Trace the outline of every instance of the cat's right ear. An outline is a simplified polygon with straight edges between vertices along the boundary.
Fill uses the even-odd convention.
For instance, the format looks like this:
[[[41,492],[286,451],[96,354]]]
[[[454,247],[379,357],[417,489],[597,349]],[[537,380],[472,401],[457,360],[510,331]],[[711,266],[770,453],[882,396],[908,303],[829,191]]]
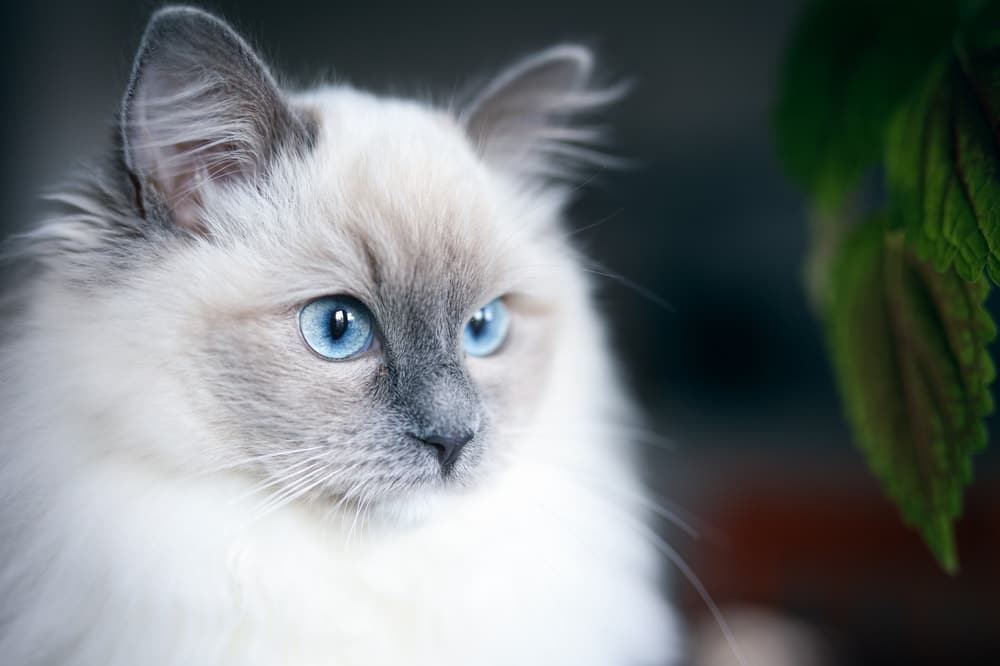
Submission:
[[[121,132],[125,163],[138,190],[138,204],[145,209],[154,208],[164,211],[174,224],[192,230],[203,230],[202,201],[206,189],[233,179],[260,178],[277,151],[309,145],[314,134],[310,122],[289,107],[269,71],[247,43],[225,22],[201,10],[185,7],[167,7],[153,14],[142,39],[121,111]]]

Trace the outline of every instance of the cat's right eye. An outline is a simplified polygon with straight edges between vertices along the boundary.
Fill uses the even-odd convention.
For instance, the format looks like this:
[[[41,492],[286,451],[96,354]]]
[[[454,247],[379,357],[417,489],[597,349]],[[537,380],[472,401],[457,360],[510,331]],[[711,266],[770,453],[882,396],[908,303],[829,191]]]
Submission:
[[[374,326],[372,313],[359,301],[349,296],[338,295],[324,297],[308,302],[299,313],[299,328],[304,341],[315,353],[326,359],[333,360],[345,360],[360,355],[371,347],[374,335]]]

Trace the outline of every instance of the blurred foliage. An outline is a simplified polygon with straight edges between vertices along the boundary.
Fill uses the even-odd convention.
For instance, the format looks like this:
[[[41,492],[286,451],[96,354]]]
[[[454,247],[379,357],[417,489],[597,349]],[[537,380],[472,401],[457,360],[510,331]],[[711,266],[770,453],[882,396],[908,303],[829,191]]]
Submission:
[[[833,263],[827,314],[828,335],[848,414],[870,466],[901,510],[906,523],[919,529],[946,570],[955,570],[957,560],[951,533],[951,521],[961,513],[962,487],[972,479],[969,455],[985,446],[987,437],[981,418],[993,410],[989,387],[995,373],[985,345],[995,336],[995,328],[982,304],[989,288],[984,277],[968,283],[951,270],[940,272],[910,252],[900,232],[886,232],[884,220],[877,219],[855,228],[843,244]]]
[[[994,133],[1000,107],[1000,47],[967,53],[958,53],[931,75],[913,100],[897,112],[890,127],[886,155],[887,178],[893,199],[899,203],[908,238],[920,255],[942,271],[953,265],[965,280],[975,280],[985,269],[995,283],[1000,283],[1000,191],[997,185],[1000,169]]]
[[[835,207],[857,184],[866,171],[882,161],[884,138],[890,117],[946,47],[958,19],[957,7],[949,2],[880,2],[876,0],[841,0],[808,4],[791,41],[784,69],[782,92],[775,110],[779,152],[793,178],[810,193],[816,204],[825,208]]]
[[[949,0],[909,2],[894,0],[817,0],[806,7],[788,48],[775,114],[777,146],[788,172],[810,195],[818,225],[809,273],[810,287],[825,322],[829,347],[847,413],[870,467],[901,511],[905,522],[919,531],[946,571],[958,571],[952,522],[961,515],[963,487],[972,480],[971,454],[986,445],[985,417],[994,410],[990,388],[996,372],[986,347],[997,331],[983,303],[993,283],[1000,283],[1000,0]]]

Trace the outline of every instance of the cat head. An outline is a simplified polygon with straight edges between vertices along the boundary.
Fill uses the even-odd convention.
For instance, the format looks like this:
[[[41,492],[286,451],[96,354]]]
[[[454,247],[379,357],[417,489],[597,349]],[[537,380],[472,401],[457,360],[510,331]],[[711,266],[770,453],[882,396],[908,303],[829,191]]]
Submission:
[[[72,320],[72,343],[62,339],[83,411],[101,412],[102,446],[197,472],[229,468],[258,475],[273,501],[303,497],[337,503],[407,502],[416,496],[475,485],[517,452],[518,441],[553,401],[554,374],[583,361],[571,357],[596,335],[579,266],[559,222],[572,174],[603,159],[588,146],[595,133],[569,124],[573,118],[615,100],[622,90],[592,87],[592,53],[577,45],[557,46],[519,61],[464,100],[439,107],[374,96],[340,85],[287,94],[247,43],[221,20],[192,8],[168,8],[155,13],[143,38],[122,107],[116,167],[57,199],[72,210],[32,234],[38,254],[50,267],[39,329],[64,331]]]

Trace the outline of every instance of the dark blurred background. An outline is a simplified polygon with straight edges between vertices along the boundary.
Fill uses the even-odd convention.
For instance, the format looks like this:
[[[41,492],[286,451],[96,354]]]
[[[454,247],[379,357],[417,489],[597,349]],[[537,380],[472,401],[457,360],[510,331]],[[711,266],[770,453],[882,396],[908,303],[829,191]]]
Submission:
[[[450,3],[233,2],[202,3],[225,16],[253,40],[287,81],[301,85],[333,76],[379,91],[446,94],[525,52],[561,40],[582,40],[598,48],[607,74],[633,78],[637,85],[628,99],[607,114],[618,153],[637,160],[636,169],[603,174],[583,192],[572,212],[579,239],[615,278],[605,278],[600,295],[635,391],[669,446],[648,446],[650,483],[701,529],[701,539],[672,532],[672,539],[729,617],[747,651],[761,664],[986,664],[1000,649],[1000,457],[997,443],[976,461],[977,476],[958,535],[963,571],[956,579],[941,574],[916,536],[905,530],[852,446],[832,383],[819,326],[808,308],[802,285],[802,263],[808,242],[805,200],[783,176],[772,145],[770,117],[785,42],[800,8],[795,0],[616,3],[580,1],[566,5]],[[104,146],[144,23],[158,2],[51,2],[5,4],[2,17],[3,171],[0,226],[5,235],[37,219],[39,191]],[[701,601],[680,575],[673,584],[690,620],[694,657],[700,665],[733,663]]]

